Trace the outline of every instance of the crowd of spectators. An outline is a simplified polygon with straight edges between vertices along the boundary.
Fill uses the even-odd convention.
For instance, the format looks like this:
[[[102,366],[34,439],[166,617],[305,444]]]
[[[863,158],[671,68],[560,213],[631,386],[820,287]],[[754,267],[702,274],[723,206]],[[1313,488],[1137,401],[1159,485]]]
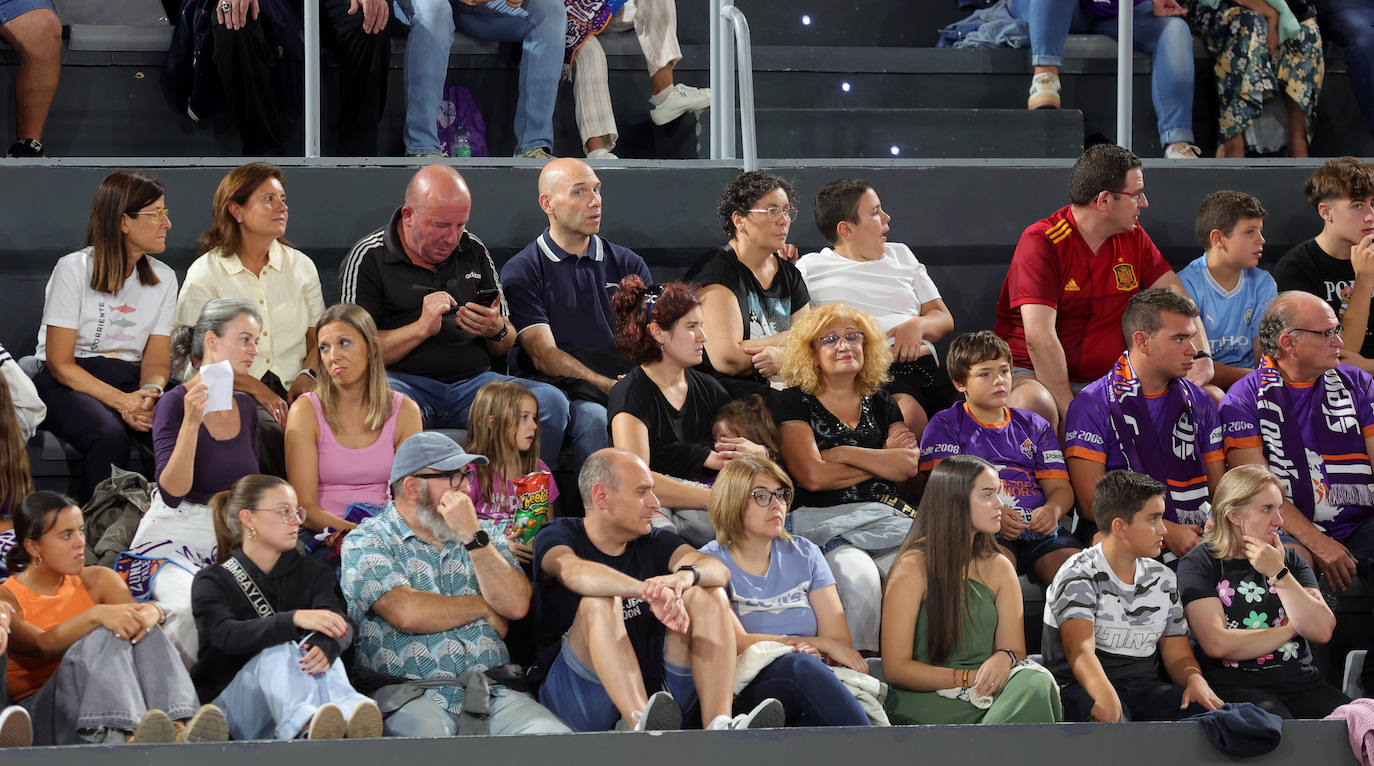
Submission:
[[[1368,333],[1374,240],[1374,168],[1347,157],[1325,163],[1307,183],[1322,232],[1281,259],[1275,281],[1257,267],[1265,208],[1234,190],[1208,194],[1197,216],[1202,256],[1179,278],[1159,254],[1139,220],[1149,204],[1140,159],[1120,146],[1096,145],[1069,172],[1069,204],[1023,231],[1000,295],[996,327],[955,336],[943,364],[933,350],[956,320],[913,251],[886,240],[890,220],[870,183],[842,178],[819,190],[816,223],[833,247],[798,257],[788,242],[797,193],[783,177],[751,170],[730,181],[717,208],[727,244],[703,254],[684,280],[658,284],[639,255],[602,237],[602,182],[582,160],[548,162],[536,198],[550,225],[500,270],[470,226],[476,201],[460,173],[442,164],[416,171],[389,222],[359,240],[338,272],[343,301],[327,309],[311,258],[284,242],[288,209],[281,170],[262,162],[231,170],[215,195],[201,254],[182,281],[159,260],[171,222],[162,184],[135,170],[116,171],[95,192],[86,247],[58,259],[47,288],[36,379],[3,364],[0,625],[11,705],[0,719],[0,742],[58,743],[578,731],[934,723],[1173,720],[1243,701],[1284,717],[1323,717],[1347,698],[1322,682],[1309,645],[1329,641],[1338,625],[1322,594],[1344,591],[1374,563],[1374,380],[1343,336]],[[156,455],[150,503],[113,569],[89,565],[80,502],[32,487],[22,445],[47,407],[46,426],[84,455],[81,501],[144,441]],[[1041,664],[1027,658],[1020,574],[1047,584]],[[564,512],[556,476],[574,477],[583,515]],[[283,443],[281,462],[264,461],[272,437]],[[880,655],[888,690],[866,671]]]
[[[710,90],[676,82],[674,68],[683,56],[677,37],[677,0],[328,0],[319,8],[320,41],[338,64],[338,104],[326,126],[330,147],[338,156],[374,156],[392,142],[377,134],[386,101],[392,35],[405,35],[403,154],[414,157],[465,156],[451,136],[468,111],[467,103],[446,91],[454,36],[521,44],[513,133],[515,157],[552,159],[555,104],[561,79],[573,80],[575,117],[582,150],[589,159],[613,159],[619,132],[610,97],[607,63],[599,36],[634,30],[650,79],[647,115],[658,126],[710,107]],[[1143,0],[1133,6],[1134,46],[1151,59],[1151,88],[1160,144],[1169,159],[1200,158],[1194,130],[1194,38],[1200,39],[1212,58],[1217,101],[1217,157],[1244,157],[1247,151],[1307,157],[1325,76],[1324,37],[1341,45],[1352,88],[1372,135],[1374,119],[1374,2],[1363,0]],[[200,121],[224,111],[237,128],[244,157],[285,155],[301,108],[299,64],[304,58],[301,0],[169,0],[177,28],[167,62],[174,107]],[[61,70],[61,24],[51,0],[0,1],[0,37],[17,51],[16,141],[7,152],[12,157],[44,157],[43,130]],[[1026,107],[1060,109],[1064,48],[1069,32],[1117,36],[1117,3],[1109,0],[1001,0],[1007,15],[1026,27],[1034,72]]]

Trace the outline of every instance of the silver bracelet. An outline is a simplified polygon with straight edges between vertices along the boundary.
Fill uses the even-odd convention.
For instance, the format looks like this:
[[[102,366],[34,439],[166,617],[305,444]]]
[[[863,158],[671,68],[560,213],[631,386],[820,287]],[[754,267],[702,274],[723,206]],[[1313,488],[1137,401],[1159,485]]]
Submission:
[[[161,385],[154,383],[148,383],[140,386],[140,389],[153,389],[160,395],[164,393],[164,389]]]

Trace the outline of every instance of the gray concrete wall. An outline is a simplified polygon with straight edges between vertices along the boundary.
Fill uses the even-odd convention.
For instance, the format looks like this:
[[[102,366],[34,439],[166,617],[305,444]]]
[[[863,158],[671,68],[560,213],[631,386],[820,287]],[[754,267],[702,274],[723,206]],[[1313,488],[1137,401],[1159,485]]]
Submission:
[[[213,745],[168,745],[9,750],[4,754],[6,766],[123,766],[165,766],[193,761],[200,766],[294,766],[327,762],[336,766],[372,766],[401,759],[414,764],[653,764],[657,766],[810,766],[919,764],[925,766],[982,766],[986,764],[1014,764],[1018,766],[1063,766],[1076,763],[1109,763],[1113,766],[1138,766],[1235,764],[1241,761],[1222,754],[1207,742],[1198,723],[1092,725],[1088,724],[900,727],[885,729],[799,729],[756,732],[676,732],[647,735],[623,733],[414,740],[363,740]],[[1275,751],[1254,762],[1270,766],[1356,766],[1342,722],[1286,722],[1284,739]]]

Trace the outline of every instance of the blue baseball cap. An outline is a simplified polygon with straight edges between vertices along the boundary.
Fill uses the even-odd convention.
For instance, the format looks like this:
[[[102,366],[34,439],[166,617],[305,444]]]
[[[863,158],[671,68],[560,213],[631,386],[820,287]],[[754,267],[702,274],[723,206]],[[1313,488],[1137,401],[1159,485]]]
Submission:
[[[415,474],[427,468],[440,472],[456,471],[470,464],[486,465],[489,461],[485,456],[467,454],[460,445],[443,433],[432,431],[425,431],[413,435],[406,439],[395,453],[390,479],[393,484],[407,476]]]

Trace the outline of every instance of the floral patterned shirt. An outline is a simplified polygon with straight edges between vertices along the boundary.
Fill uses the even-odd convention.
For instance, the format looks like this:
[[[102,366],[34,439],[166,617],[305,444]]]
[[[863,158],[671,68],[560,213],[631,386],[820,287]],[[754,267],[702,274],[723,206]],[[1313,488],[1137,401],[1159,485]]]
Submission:
[[[1287,621],[1280,598],[1263,575],[1256,571],[1245,558],[1220,560],[1213,557],[1210,545],[1200,544],[1179,561],[1177,576],[1183,605],[1205,598],[1219,598],[1227,628],[1235,629],[1258,629],[1283,626]],[[1206,656],[1199,648],[1196,653],[1208,683],[1258,688],[1293,693],[1318,680],[1318,674],[1308,642],[1300,636],[1281,645],[1266,655],[1242,661],[1220,660]],[[1285,563],[1293,577],[1305,588],[1318,588],[1317,581],[1309,565],[1292,549],[1285,549]]]
[[[509,652],[496,630],[483,619],[439,633],[413,634],[398,630],[370,608],[382,596],[400,585],[447,596],[481,595],[475,571],[462,543],[449,542],[439,549],[417,537],[391,502],[381,514],[366,520],[345,538],[342,548],[341,584],[348,606],[348,616],[359,626],[356,644],[356,662],[377,672],[417,679],[457,678],[469,670],[483,670],[510,662]],[[432,700],[455,714],[460,710],[464,695],[462,688],[446,686],[426,691]],[[514,567],[519,567],[504,538],[488,521],[481,522],[493,545]]]

